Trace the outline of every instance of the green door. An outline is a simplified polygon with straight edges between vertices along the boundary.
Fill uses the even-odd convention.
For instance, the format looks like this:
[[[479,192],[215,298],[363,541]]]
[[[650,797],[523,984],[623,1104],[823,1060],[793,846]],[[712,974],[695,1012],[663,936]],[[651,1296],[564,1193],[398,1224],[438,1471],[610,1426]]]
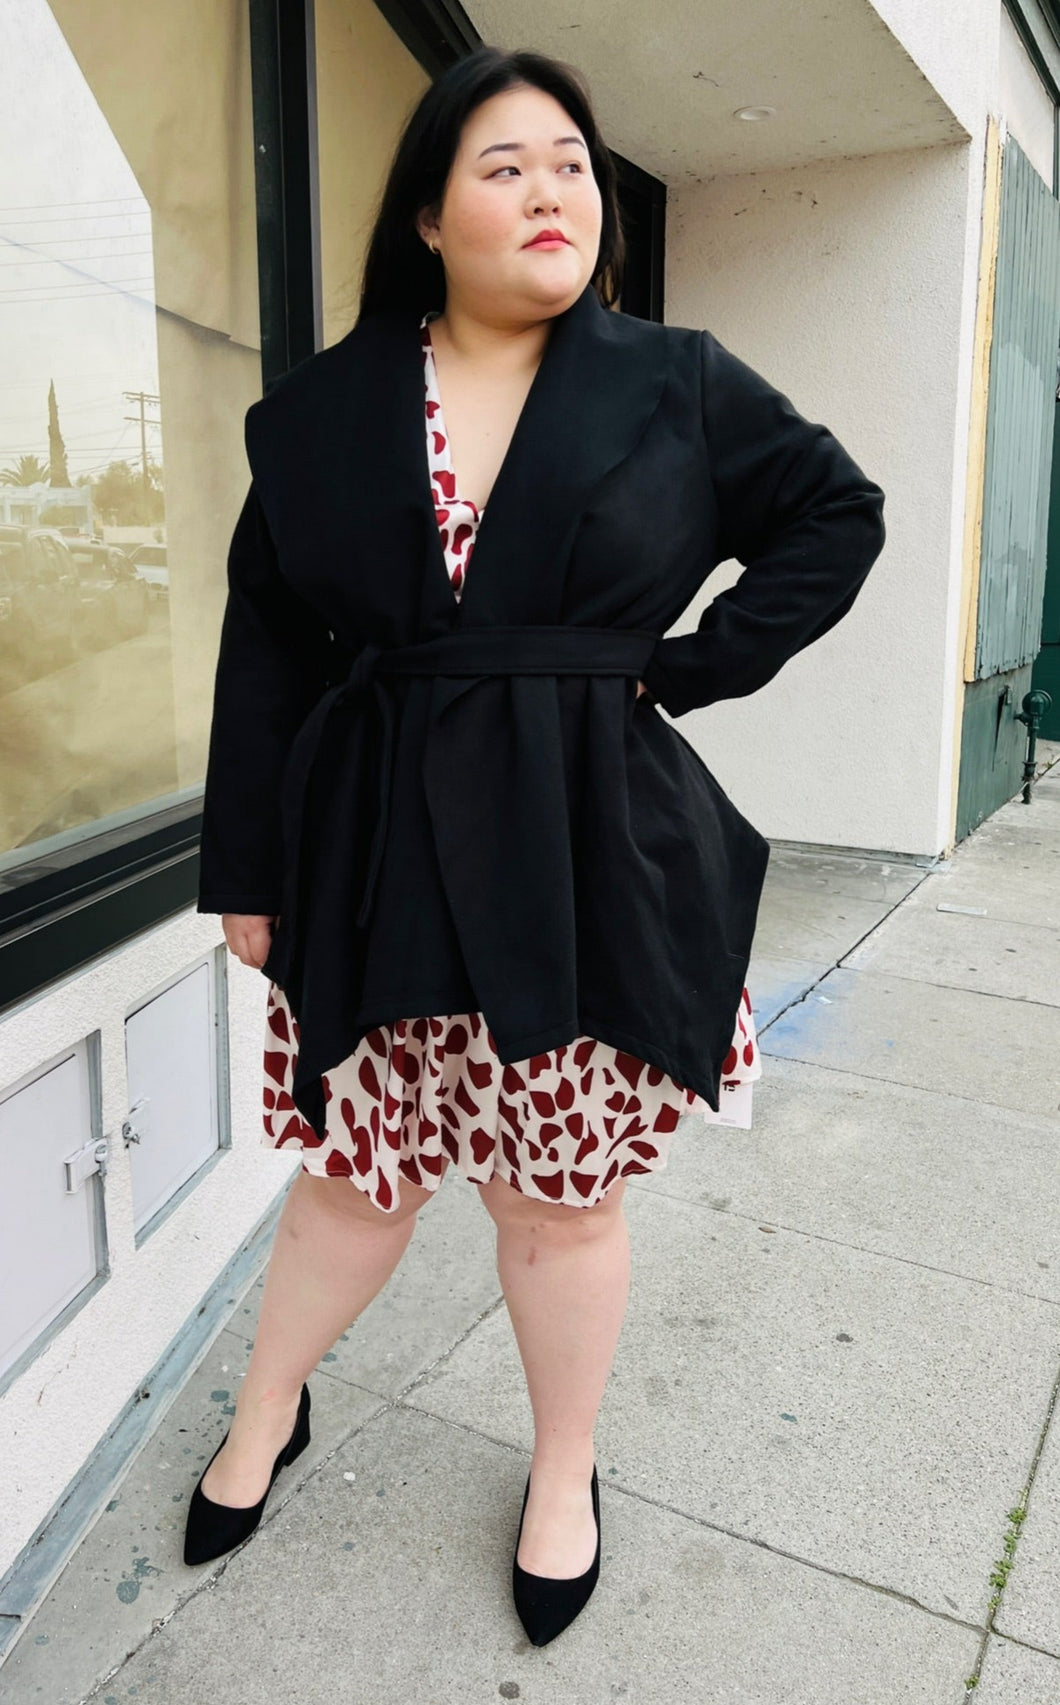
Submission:
[[[1042,640],[1054,444],[1060,328],[1060,205],[1011,136],[1002,156],[1001,203],[989,381],[974,679],[965,683],[956,836],[959,841],[1020,789],[1027,731],[1015,716],[1029,687]]]

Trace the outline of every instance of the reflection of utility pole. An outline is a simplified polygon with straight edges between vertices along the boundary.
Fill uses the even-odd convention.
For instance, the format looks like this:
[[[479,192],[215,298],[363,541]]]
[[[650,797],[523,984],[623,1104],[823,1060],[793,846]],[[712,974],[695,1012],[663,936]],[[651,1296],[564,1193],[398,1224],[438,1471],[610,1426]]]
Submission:
[[[146,425],[158,426],[161,422],[154,420],[149,422],[145,419],[144,408],[146,403],[159,404],[160,397],[146,393],[125,391],[122,396],[127,400],[139,403],[139,415],[123,417],[129,422],[139,420],[141,439],[141,480],[143,491],[147,493],[149,486],[148,466],[146,440]]]

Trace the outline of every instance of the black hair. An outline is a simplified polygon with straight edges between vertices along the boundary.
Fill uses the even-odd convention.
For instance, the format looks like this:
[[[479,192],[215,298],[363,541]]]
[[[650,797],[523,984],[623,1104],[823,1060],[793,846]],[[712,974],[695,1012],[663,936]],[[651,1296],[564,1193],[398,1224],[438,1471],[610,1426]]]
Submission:
[[[433,255],[416,229],[416,217],[426,208],[438,214],[466,118],[478,105],[501,91],[520,86],[534,86],[553,96],[577,125],[587,145],[591,167],[602,201],[601,241],[591,282],[605,308],[613,306],[619,298],[626,253],[614,162],[599,133],[586,80],[576,66],[529,50],[508,51],[485,43],[454,63],[422,95],[402,130],[380,197],[361,274],[360,317],[384,309],[410,309],[421,313],[445,306],[445,276],[441,256]]]

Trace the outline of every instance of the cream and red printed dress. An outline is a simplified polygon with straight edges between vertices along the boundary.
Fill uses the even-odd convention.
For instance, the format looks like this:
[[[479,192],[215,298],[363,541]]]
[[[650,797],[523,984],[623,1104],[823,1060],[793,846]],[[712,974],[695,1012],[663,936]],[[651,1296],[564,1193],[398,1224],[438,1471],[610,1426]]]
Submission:
[[[502,1065],[481,1012],[403,1018],[369,1031],[348,1058],[324,1075],[327,1133],[322,1141],[294,1106],[291,1094],[299,1031],[279,985],[269,982],[264,1067],[264,1146],[302,1149],[302,1169],[316,1175],[348,1178],[386,1212],[397,1210],[401,1179],[435,1190],[448,1160],[471,1182],[487,1182],[495,1171],[520,1192],[544,1201],[593,1206],[617,1178],[665,1168],[671,1135],[681,1117],[696,1112],[707,1122],[749,1128],[753,1082],[762,1072],[748,990],[742,990],[730,1053],[724,1063],[717,1114],[704,1099],[637,1057],[587,1036],[520,1062]],[[437,518],[454,595],[461,596],[482,511],[456,493],[430,335],[431,312],[421,320],[428,455]]]

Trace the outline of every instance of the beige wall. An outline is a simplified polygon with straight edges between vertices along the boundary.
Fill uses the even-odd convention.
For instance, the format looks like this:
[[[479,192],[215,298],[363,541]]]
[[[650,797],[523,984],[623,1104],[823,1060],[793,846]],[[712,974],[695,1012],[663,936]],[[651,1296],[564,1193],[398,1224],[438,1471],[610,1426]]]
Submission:
[[[851,613],[832,632],[795,658],[757,696],[724,702],[682,719],[682,727],[764,833],[773,838],[922,854],[940,851],[947,835],[950,740],[958,672],[956,655],[968,339],[966,272],[975,259],[968,206],[982,172],[977,152],[959,144],[716,180],[671,196],[667,259],[667,320],[707,328],[786,393],[805,416],[829,426],[886,494],[887,543]],[[734,563],[719,572],[676,630],[690,629],[710,597],[742,572]]]
[[[316,25],[323,343],[328,346],[349,330],[357,318],[362,260],[383,182],[401,127],[427,85],[427,76],[389,27],[372,0],[316,0]]]

